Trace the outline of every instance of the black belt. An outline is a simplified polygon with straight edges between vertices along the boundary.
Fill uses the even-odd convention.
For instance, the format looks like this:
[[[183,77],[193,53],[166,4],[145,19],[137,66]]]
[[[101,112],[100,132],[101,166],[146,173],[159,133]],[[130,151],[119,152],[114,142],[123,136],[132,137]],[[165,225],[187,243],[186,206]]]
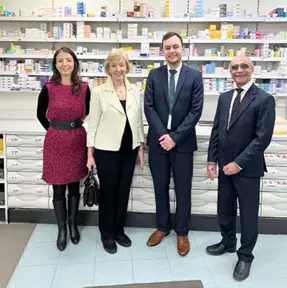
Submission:
[[[77,119],[75,120],[55,120],[50,122],[50,127],[51,127],[57,130],[68,130],[80,128],[82,127],[83,121],[81,119]]]

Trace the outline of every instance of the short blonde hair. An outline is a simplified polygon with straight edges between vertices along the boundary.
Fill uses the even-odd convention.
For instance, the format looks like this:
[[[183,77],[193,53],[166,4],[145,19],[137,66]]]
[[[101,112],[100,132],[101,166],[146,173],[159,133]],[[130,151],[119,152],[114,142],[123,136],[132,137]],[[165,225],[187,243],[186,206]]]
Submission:
[[[111,75],[109,73],[110,66],[110,62],[114,60],[114,59],[118,57],[122,58],[125,62],[127,70],[126,74],[130,72],[130,66],[127,54],[123,49],[119,48],[112,48],[107,58],[104,63],[104,70],[107,75]]]

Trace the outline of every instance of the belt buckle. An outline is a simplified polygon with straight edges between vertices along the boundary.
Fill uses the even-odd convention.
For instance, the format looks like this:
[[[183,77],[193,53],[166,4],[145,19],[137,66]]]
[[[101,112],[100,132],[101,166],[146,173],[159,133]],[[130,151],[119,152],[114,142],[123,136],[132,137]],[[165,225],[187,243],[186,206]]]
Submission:
[[[73,129],[75,126],[75,121],[72,121],[70,124],[70,125]]]

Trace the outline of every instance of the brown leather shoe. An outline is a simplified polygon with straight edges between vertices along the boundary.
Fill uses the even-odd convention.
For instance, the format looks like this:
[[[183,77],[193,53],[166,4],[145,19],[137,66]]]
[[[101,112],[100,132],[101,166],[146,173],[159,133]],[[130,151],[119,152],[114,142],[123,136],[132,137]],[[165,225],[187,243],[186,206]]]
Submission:
[[[177,250],[179,255],[184,256],[188,254],[190,249],[190,246],[188,236],[177,236]]]
[[[169,232],[165,233],[167,232],[162,232],[158,230],[156,230],[156,231],[152,233],[152,234],[149,238],[147,242],[147,245],[150,246],[155,246],[161,243],[161,242],[165,236],[169,235]]]

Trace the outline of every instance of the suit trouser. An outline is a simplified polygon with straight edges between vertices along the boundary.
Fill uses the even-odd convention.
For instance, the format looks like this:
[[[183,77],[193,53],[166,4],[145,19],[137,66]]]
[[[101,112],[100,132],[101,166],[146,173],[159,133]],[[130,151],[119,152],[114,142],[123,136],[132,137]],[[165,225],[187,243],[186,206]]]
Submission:
[[[258,215],[260,196],[260,177],[250,178],[237,175],[233,176],[227,176],[220,170],[218,181],[219,181],[218,192],[218,219],[222,237],[223,237],[222,243],[229,247],[236,247],[236,228],[237,206],[237,197],[239,202],[239,206],[241,230],[241,247],[237,250],[238,258],[243,261],[250,262],[254,259],[252,252],[256,243],[258,235]]]
[[[138,150],[138,148],[131,151],[107,151],[95,149],[95,158],[100,185],[99,221],[99,229],[103,238],[106,239],[114,239],[118,232],[123,232],[126,216],[132,180],[135,167]]]
[[[159,153],[150,149],[149,152],[149,163],[154,185],[156,205],[157,225],[157,230],[164,232],[169,232],[171,228],[170,213],[169,190],[171,170],[174,178],[176,202],[176,207],[174,229],[178,236],[185,236],[188,234],[188,230],[191,208],[191,192],[193,169],[193,153],[180,153],[173,150],[166,153]]]

